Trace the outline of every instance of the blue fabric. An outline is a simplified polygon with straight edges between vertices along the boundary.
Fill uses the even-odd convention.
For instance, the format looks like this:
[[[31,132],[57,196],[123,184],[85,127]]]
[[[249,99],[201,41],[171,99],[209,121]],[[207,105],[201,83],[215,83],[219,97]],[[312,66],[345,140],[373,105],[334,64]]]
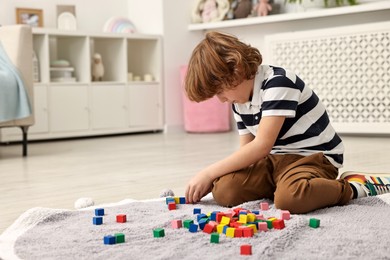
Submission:
[[[10,121],[11,120],[24,118],[29,116],[32,112],[31,107],[24,83],[16,67],[12,63],[6,53],[0,41],[0,122]]]

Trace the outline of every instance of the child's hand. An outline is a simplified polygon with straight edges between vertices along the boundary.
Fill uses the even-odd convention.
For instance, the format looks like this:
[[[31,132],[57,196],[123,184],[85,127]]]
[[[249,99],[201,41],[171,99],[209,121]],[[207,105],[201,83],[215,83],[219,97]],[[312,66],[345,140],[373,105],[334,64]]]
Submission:
[[[186,195],[186,201],[189,203],[195,203],[200,201],[202,197],[206,195],[211,191],[213,179],[209,177],[207,173],[205,172],[200,172],[192,178],[188,184],[186,188],[185,197]]]

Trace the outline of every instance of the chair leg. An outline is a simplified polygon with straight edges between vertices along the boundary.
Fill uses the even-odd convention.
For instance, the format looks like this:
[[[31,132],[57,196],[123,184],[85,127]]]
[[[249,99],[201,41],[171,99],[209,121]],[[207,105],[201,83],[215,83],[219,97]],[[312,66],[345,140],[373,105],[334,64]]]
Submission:
[[[23,135],[23,139],[22,143],[23,147],[23,156],[26,157],[27,155],[27,151],[28,141],[27,137],[28,129],[30,127],[26,126],[22,126],[19,128],[21,128]]]

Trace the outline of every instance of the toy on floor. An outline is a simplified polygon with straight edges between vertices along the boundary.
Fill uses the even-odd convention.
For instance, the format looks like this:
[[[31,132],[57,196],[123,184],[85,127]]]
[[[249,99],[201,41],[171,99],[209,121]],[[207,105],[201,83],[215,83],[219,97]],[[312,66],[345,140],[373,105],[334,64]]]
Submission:
[[[315,218],[311,218],[309,221],[309,226],[313,228],[318,228],[320,225],[320,220]]]
[[[240,254],[243,255],[252,255],[252,246],[249,244],[243,244],[245,245],[241,245],[240,250]]]

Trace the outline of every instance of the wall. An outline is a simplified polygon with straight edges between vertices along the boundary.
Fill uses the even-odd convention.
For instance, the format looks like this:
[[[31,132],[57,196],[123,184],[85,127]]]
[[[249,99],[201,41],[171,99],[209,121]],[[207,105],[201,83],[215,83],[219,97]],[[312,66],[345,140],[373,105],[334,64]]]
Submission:
[[[44,9],[45,27],[56,28],[56,5],[76,4],[79,30],[100,31],[107,19],[113,16],[127,16],[132,20],[139,31],[143,33],[163,34],[164,38],[163,42],[164,56],[163,61],[165,92],[165,121],[169,130],[182,129],[183,121],[181,89],[179,67],[187,62],[194,47],[203,37],[204,31],[188,31],[187,27],[190,22],[190,14],[196,0],[117,0],[108,2],[107,0],[33,0],[2,0],[0,6],[0,24],[15,24],[15,7],[26,7]],[[250,26],[220,29],[223,31],[235,34],[241,39],[257,47],[263,52],[264,36],[268,34],[291,31],[333,27],[347,25],[389,20],[389,10],[368,13],[338,16],[326,18],[311,19]]]
[[[117,0],[113,1],[99,0],[84,0],[80,1],[76,0],[33,0],[35,1],[27,0],[2,0],[0,6],[0,24],[7,25],[16,23],[15,10],[17,8],[26,8],[43,9],[44,21],[44,27],[51,28],[56,28],[56,5],[76,5],[76,14],[78,26],[78,29],[90,32],[90,31],[101,32],[105,22],[111,17],[116,16],[120,16],[127,17],[127,0]]]

